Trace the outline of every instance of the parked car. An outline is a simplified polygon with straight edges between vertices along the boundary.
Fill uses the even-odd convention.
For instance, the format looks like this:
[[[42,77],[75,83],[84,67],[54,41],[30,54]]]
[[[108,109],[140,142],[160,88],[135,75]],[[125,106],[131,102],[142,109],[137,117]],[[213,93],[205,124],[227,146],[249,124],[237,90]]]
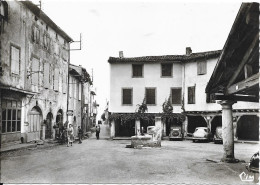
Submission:
[[[212,133],[210,132],[209,128],[205,127],[198,127],[195,130],[194,134],[193,132],[193,139],[192,137],[193,142],[198,141],[212,141],[213,137]]]
[[[259,183],[259,151],[257,151],[251,158],[249,164],[246,165],[246,169],[250,172],[252,172],[254,175],[254,181],[255,183]]]
[[[171,127],[169,136],[169,140],[174,140],[175,139],[182,140],[183,138],[182,127],[180,126],[174,126],[176,127]]]
[[[222,132],[222,127],[216,127],[216,129],[213,140],[215,144],[218,143],[223,143]]]

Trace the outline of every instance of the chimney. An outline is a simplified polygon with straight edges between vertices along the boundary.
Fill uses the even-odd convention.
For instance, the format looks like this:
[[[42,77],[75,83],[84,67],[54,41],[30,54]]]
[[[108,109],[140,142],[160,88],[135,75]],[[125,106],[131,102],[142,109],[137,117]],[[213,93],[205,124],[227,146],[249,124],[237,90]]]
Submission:
[[[119,58],[123,58],[124,56],[123,55],[123,51],[119,51]]]
[[[192,52],[191,47],[186,47],[186,55],[188,55],[192,54]]]

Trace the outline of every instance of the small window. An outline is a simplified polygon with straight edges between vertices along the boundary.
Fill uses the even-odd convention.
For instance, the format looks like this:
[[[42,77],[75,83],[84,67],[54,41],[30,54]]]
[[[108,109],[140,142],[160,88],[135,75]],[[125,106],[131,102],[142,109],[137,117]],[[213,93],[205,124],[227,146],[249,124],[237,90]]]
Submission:
[[[13,46],[11,46],[11,73],[14,74],[19,75],[20,73],[20,48]]]
[[[170,64],[161,64],[161,76],[164,77],[171,77],[172,75],[172,66],[174,65]]]
[[[132,105],[132,89],[130,88],[125,88],[127,89],[122,89],[122,104],[125,105]]]
[[[132,67],[132,72],[133,72],[132,76],[135,77],[143,77],[143,65],[141,64],[133,64]]]
[[[181,104],[181,95],[182,89],[180,88],[172,88],[171,91],[172,104]]]
[[[146,88],[146,94],[145,92],[146,98],[146,103],[151,105],[155,105],[156,103],[156,89],[154,88]]]
[[[197,74],[199,75],[203,75],[207,73],[207,63],[204,59],[204,61],[198,61],[197,64]]]
[[[195,104],[195,86],[191,87],[188,87],[188,104]]]

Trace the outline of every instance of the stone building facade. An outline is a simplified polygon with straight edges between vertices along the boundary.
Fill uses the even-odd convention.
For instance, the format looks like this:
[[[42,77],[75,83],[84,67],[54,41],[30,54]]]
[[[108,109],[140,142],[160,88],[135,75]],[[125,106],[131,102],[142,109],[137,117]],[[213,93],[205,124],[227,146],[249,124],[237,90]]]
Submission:
[[[1,74],[0,79],[1,111],[1,143],[16,141],[21,139],[25,142],[48,138],[55,138],[55,131],[53,128],[54,124],[61,125],[66,121],[67,103],[67,87],[69,56],[69,43],[73,40],[62,30],[43,12],[35,5],[28,1],[0,1],[1,7],[0,25],[1,29],[0,42],[0,58]]]
[[[74,135],[77,135],[78,127],[79,126],[81,127],[84,133],[88,131],[92,127],[90,119],[90,114],[89,107],[91,95],[90,94],[90,87],[92,86],[92,82],[90,78],[90,76],[87,72],[86,69],[80,66],[77,66],[70,64],[69,69],[69,93],[68,110],[69,114],[68,115],[68,122],[72,124],[74,129]]]

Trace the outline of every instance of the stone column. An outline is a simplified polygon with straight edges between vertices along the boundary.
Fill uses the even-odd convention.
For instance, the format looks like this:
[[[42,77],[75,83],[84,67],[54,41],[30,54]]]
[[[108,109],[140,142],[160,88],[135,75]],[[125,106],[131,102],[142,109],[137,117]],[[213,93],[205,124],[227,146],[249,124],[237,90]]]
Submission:
[[[223,157],[221,160],[221,161],[226,162],[237,162],[237,161],[234,156],[234,142],[233,125],[232,106],[235,102],[233,101],[224,101],[226,100],[220,102],[220,103],[222,107],[222,132],[223,142],[224,152]]]
[[[187,137],[188,129],[188,119],[186,115],[185,118],[185,119],[182,124],[183,126],[183,131],[182,131],[184,135],[184,137]]]
[[[135,122],[135,135],[140,135],[141,132],[140,119],[136,119]]]
[[[41,140],[45,140],[45,131],[46,125],[44,124],[42,124],[42,135]]]
[[[115,136],[115,121],[113,120],[111,121],[110,132],[110,138],[114,138]]]
[[[159,128],[160,128],[160,133],[161,131],[160,135],[161,133],[161,139],[162,137],[162,126],[161,117],[155,117],[155,126]]]

